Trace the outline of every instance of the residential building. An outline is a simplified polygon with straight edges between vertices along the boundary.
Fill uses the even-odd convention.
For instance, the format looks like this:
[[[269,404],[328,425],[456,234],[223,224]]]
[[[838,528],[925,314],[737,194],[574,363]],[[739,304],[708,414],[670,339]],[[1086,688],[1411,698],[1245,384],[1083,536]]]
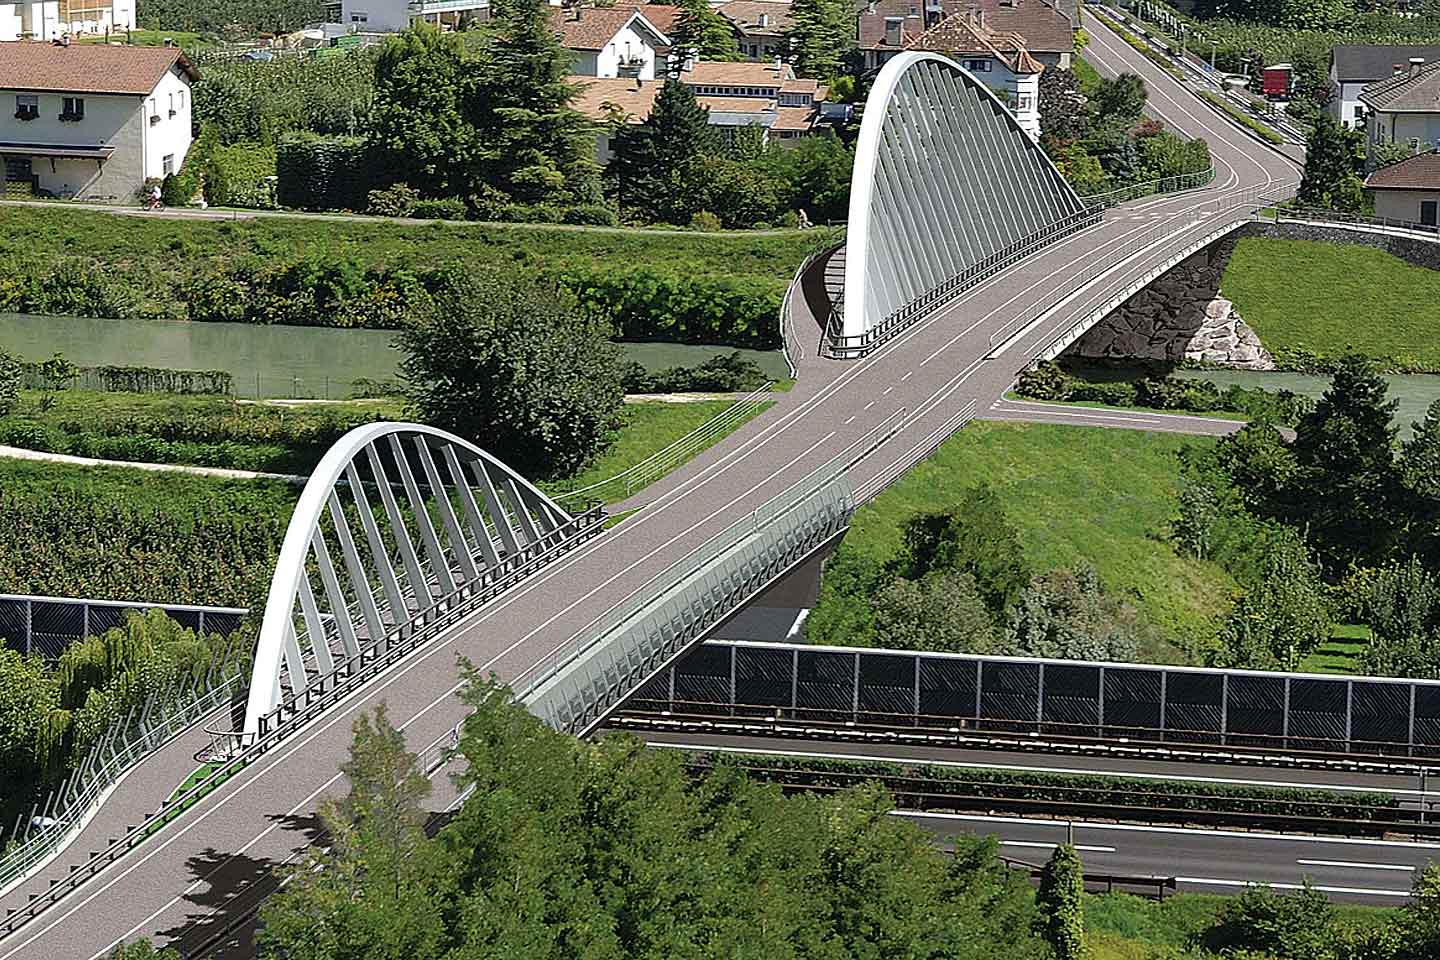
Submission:
[[[552,20],[563,44],[574,56],[572,75],[602,78],[634,78],[654,81],[658,58],[663,77],[670,43],[669,38],[656,27],[638,7],[599,8],[578,6],[573,8],[553,10]]]
[[[93,199],[129,199],[149,180],[179,171],[191,144],[191,84],[199,76],[179,48],[17,41],[0,43],[0,158],[4,163],[5,191]]]
[[[1440,151],[1431,150],[1379,168],[1372,172],[1366,180],[1366,186],[1373,198],[1376,216],[1416,223],[1432,227],[1440,226]]]
[[[593,122],[596,144],[596,161],[602,165],[608,164],[614,155],[612,125],[616,121],[632,124],[639,124],[649,117],[660,88],[661,82],[649,82],[636,78],[594,79],[583,84],[580,93],[571,106]]]
[[[0,42],[28,39],[33,40],[59,40],[63,35],[120,33],[135,28],[135,0],[0,0]]]
[[[789,0],[730,0],[715,9],[733,25],[737,35],[737,42],[741,55],[752,61],[769,61],[782,56],[788,51],[783,36],[793,27]]]
[[[1333,47],[1329,78],[1332,97],[1326,109],[1346,128],[1365,129],[1365,109],[1359,98],[1365,87],[1408,71],[1412,57],[1427,63],[1440,62],[1440,46],[1358,44],[1342,45]]]
[[[1406,71],[1364,87],[1359,99],[1366,111],[1365,122],[1367,141],[1371,146],[1387,143],[1402,144],[1417,152],[1429,150],[1440,145],[1440,61],[1429,63],[1417,56],[1412,58]]]
[[[1071,21],[1065,13],[1047,0],[866,0],[857,16],[857,42],[864,58],[864,66],[867,71],[877,70],[884,62],[905,49],[918,37],[944,20],[957,16],[967,16],[985,29],[999,35],[1020,37],[1019,44],[1043,65],[1068,68],[1072,63],[1074,41]]]
[[[330,0],[326,4],[326,22],[341,25],[353,32],[389,33],[403,31],[413,22],[424,20],[441,27],[457,28],[467,19],[484,20],[489,17],[489,0]]]
[[[965,13],[944,18],[918,36],[907,41],[906,49],[942,53],[954,59],[995,93],[1013,114],[1021,127],[1035,140],[1040,136],[1039,99],[1039,78],[1045,67],[1029,53],[1019,35],[998,33],[984,26],[980,14]]]

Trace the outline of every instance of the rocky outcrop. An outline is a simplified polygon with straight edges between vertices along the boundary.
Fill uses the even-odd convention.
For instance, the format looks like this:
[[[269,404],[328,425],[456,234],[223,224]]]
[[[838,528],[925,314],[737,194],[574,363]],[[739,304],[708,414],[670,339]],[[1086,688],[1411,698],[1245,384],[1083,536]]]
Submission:
[[[1117,360],[1136,359],[1176,363],[1182,360],[1202,361],[1240,369],[1275,370],[1273,358],[1219,289],[1220,278],[1236,240],[1228,237],[1189,257],[1111,312],[1066,351],[1071,356]]]

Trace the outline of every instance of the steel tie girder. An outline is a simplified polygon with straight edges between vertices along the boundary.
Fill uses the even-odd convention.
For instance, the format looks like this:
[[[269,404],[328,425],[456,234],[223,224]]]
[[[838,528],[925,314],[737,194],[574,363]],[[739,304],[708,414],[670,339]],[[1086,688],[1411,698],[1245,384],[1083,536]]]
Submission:
[[[1018,198],[1015,171],[1011,163],[1010,152],[997,135],[995,124],[997,120],[1003,122],[986,94],[972,86],[967,85],[973,115],[978,119],[973,129],[983,143],[984,155],[987,160],[990,176],[980,185],[987,189],[991,205],[1003,225],[1001,231],[1001,248],[1014,240],[1022,231],[1018,224],[1012,204]],[[1005,188],[998,196],[990,189],[997,181]]]
[[[381,494],[382,503],[388,519],[392,536],[397,545],[418,612],[422,613],[434,605],[434,598],[429,583],[423,575],[419,559],[412,542],[378,451],[372,443],[366,447],[367,458],[373,475]],[[406,609],[406,620],[410,620],[410,613]]]
[[[460,495],[462,507],[472,534],[478,543],[486,564],[493,569],[500,565],[500,556],[468,483],[465,478],[465,473],[453,446],[446,443],[443,448],[447,468]]]
[[[471,548],[464,535],[450,499],[450,491],[442,481],[426,436],[417,435],[412,440],[449,540],[452,552],[459,562],[460,573],[466,582],[474,582],[480,579],[480,571],[475,563]]]
[[[421,494],[397,434],[390,434],[388,439],[416,524],[420,531],[421,540],[443,597],[456,593],[457,586],[433,525],[425,501]]]
[[[341,551],[342,560],[358,603],[362,618],[366,626],[369,640],[373,642],[382,640],[385,634],[384,627],[375,601],[367,572],[361,560],[336,490],[332,489],[326,501]]]
[[[299,580],[299,598],[307,633],[316,656],[317,666],[322,676],[332,673],[334,667],[333,659],[328,642],[328,635],[319,611],[308,576],[302,575]]]
[[[926,277],[932,257],[933,236],[922,200],[917,191],[920,184],[929,179],[925,176],[923,151],[915,136],[915,127],[912,117],[918,117],[920,110],[914,100],[913,84],[908,76],[896,92],[896,109],[887,125],[891,138],[887,175],[892,179],[896,197],[904,209],[892,224],[902,245],[908,268],[902,274],[902,306],[918,298],[929,285]]]
[[[949,278],[957,277],[972,260],[966,221],[959,208],[961,194],[955,165],[957,158],[956,144],[947,99],[942,93],[934,71],[927,70],[918,78],[934,108],[926,113],[927,134],[938,146],[932,167],[938,190],[932,190],[933,198],[947,225],[949,238],[946,254],[946,271]]]
[[[292,616],[287,622],[284,642],[282,646],[291,695],[295,696],[303,692],[309,684],[303,665],[303,660],[296,635]]]
[[[312,535],[311,544],[326,595],[329,608],[347,657],[358,656],[360,648],[353,623],[325,540],[317,526]]]
[[[391,616],[392,623],[398,627],[409,621],[410,615],[392,564],[368,499],[364,492],[353,458],[345,467],[345,475],[353,495],[370,551],[372,562],[378,574]]]
[[[521,546],[490,474],[488,466],[482,461],[471,461],[472,472],[480,484],[482,496],[500,539],[510,557],[517,557],[521,551]]]
[[[988,231],[973,184],[977,177],[974,152],[966,147],[968,136],[961,130],[967,118],[961,111],[962,103],[956,89],[957,78],[951,75],[932,72],[931,78],[938,90],[937,97],[945,106],[937,120],[947,144],[946,165],[953,194],[952,207],[959,228],[958,233],[964,240],[965,255],[957,275],[982,260],[989,247]]]

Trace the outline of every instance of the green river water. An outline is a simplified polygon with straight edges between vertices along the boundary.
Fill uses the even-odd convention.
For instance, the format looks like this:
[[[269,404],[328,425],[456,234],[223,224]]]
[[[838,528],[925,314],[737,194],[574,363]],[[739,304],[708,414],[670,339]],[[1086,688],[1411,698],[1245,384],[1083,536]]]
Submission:
[[[396,377],[399,354],[392,346],[392,331],[149,320],[117,320],[0,313],[0,348],[28,360],[42,360],[57,352],[78,366],[120,365],[192,370],[224,370],[232,375],[237,395],[277,397],[346,397],[354,379],[386,380]],[[624,343],[625,355],[651,369],[697,364],[730,348],[661,343]],[[778,351],[739,351],[759,364],[768,376],[779,379],[788,375],[783,357]]]

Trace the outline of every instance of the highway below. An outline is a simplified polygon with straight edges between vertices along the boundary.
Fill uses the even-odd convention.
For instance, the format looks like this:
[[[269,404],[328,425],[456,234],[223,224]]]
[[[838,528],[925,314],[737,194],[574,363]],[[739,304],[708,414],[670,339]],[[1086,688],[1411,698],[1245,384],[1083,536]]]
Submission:
[[[798,383],[775,407],[626,505],[644,509],[499,597],[333,707],[322,717],[260,757],[157,836],[0,942],[0,960],[89,960],[122,939],[149,936],[159,945],[181,939],[234,902],[235,894],[302,850],[315,837],[315,810],[321,798],[344,788],[336,766],[346,754],[355,716],[383,701],[416,750],[438,740],[462,718],[465,709],[457,698],[457,657],[467,657],[483,674],[492,671],[513,685],[655,574],[883,425],[900,418],[903,427],[851,472],[856,485],[898,473],[936,438],[954,431],[956,414],[972,401],[983,411],[999,398],[1030,359],[1109,299],[1115,288],[1172,259],[1178,249],[1229,223],[1240,203],[1292,189],[1299,175],[1292,162],[1263,148],[1198,103],[1182,87],[1093,21],[1088,55],[1101,71],[1134,70],[1150,83],[1152,111],[1174,128],[1210,141],[1218,176],[1210,189],[1154,198],[1111,211],[1102,224],[1057,243],[963,294],[863,359],[845,362],[820,359],[812,329]],[[152,808],[195,767],[185,748],[158,753],[124,781],[72,846],[37,876],[0,899],[0,907],[17,910],[134,821],[134,810]],[[1078,289],[1097,263],[1113,259],[1113,269]]]
[[[1265,882],[1286,890],[1308,877],[1335,900],[1392,905],[1404,902],[1416,870],[1440,858],[1440,843],[1297,835],[1127,823],[1071,822],[1046,818],[897,810],[894,814],[911,820],[942,838],[968,834],[997,836],[1004,856],[1032,863],[1043,862],[1054,845],[1072,835],[1089,873],[1176,878],[1178,889],[1232,894],[1249,882]],[[1415,802],[1421,796],[1415,779],[1328,771],[1216,766],[1212,764],[1177,763],[876,744],[858,744],[683,733],[641,733],[646,744],[657,749],[858,761],[923,762],[939,766],[987,768],[1026,772],[1097,774],[1218,784],[1281,787],[1308,787],[1340,791],[1386,791]]]

